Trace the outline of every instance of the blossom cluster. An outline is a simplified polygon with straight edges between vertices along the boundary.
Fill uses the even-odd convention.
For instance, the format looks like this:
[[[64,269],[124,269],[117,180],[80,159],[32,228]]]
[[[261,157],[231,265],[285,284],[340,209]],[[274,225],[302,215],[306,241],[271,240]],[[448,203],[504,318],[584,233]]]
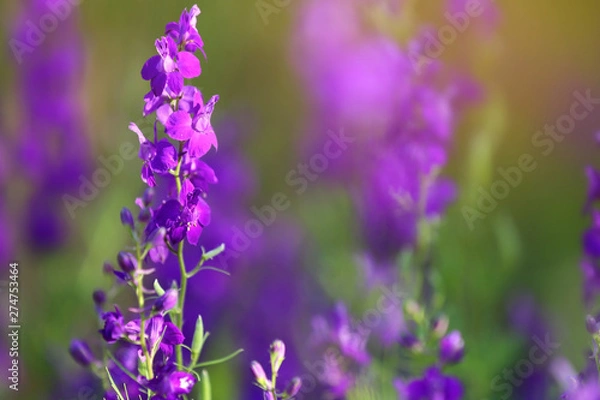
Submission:
[[[441,370],[460,361],[464,351],[464,342],[459,331],[446,332],[450,324],[433,302],[435,265],[431,256],[437,223],[456,196],[455,184],[439,175],[447,162],[450,146],[465,104],[478,100],[479,87],[470,79],[450,72],[440,60],[430,58],[424,63],[419,62],[431,33],[429,28],[419,29],[402,44],[379,27],[367,26],[364,13],[371,8],[357,1],[310,1],[303,5],[298,24],[294,57],[298,57],[299,72],[306,83],[315,111],[314,123],[323,131],[333,126],[342,126],[358,140],[352,151],[328,171],[329,177],[346,188],[352,197],[364,246],[358,262],[366,279],[363,295],[370,296],[376,287],[398,284],[406,291],[402,304],[379,315],[380,323],[368,330],[358,327],[346,306],[339,302],[331,318],[316,317],[313,324],[313,345],[317,350],[336,349],[336,357],[327,356],[326,373],[321,374],[321,380],[335,399],[350,395],[373,364],[368,344],[402,349],[408,359],[429,360],[430,366],[420,377],[404,374],[395,381],[400,398],[460,400],[464,391],[458,379],[443,374]],[[413,15],[411,3],[397,5],[400,14]],[[447,2],[448,12],[454,12],[461,2]]]
[[[299,378],[293,378],[283,392],[277,389],[277,376],[285,358],[285,344],[280,340],[276,340],[271,344],[270,351],[270,357],[271,377],[268,378],[262,366],[259,362],[255,361],[251,362],[251,369],[255,377],[255,383],[263,392],[265,400],[292,399],[297,395],[300,390],[302,382]]]
[[[155,115],[154,136],[150,141],[135,123],[128,127],[138,136],[140,145],[139,156],[143,162],[141,178],[149,186],[136,202],[139,209],[136,218],[128,208],[121,210],[121,222],[130,232],[135,244],[133,249],[120,252],[117,256],[117,268],[107,263],[104,271],[115,276],[115,287],[127,286],[134,290],[138,304],[124,313],[116,304],[113,310],[104,310],[114,291],[96,291],[93,296],[102,326],[99,332],[104,342],[104,363],[95,358],[89,346],[84,341],[74,340],[71,347],[71,353],[77,362],[92,369],[104,382],[106,399],[136,398],[143,396],[153,399],[179,399],[189,394],[200,377],[196,370],[204,365],[198,361],[207,335],[202,318],[198,315],[190,347],[184,344],[185,338],[182,332],[184,321],[184,303],[187,281],[202,269],[203,262],[219,254],[223,247],[203,254],[196,267],[188,271],[183,258],[184,239],[196,246],[203,229],[210,221],[210,209],[205,200],[208,184],[216,183],[217,179],[212,169],[200,159],[212,147],[217,147],[217,140],[210,120],[218,95],[205,103],[200,91],[193,86],[184,85],[184,80],[200,76],[200,62],[195,53],[199,50],[203,53],[203,43],[196,27],[199,8],[194,6],[189,10],[184,10],[179,21],[167,24],[164,36],[155,41],[158,55],[150,58],[141,69],[142,78],[150,81],[151,90],[145,97],[144,116]],[[164,263],[172,252],[180,262],[180,277],[166,291],[156,279],[151,289],[146,286],[145,279],[156,271],[154,267]],[[118,356],[128,349],[133,349],[134,360]],[[203,382],[207,385],[208,375],[203,370]],[[167,137],[158,139],[162,130]],[[184,356],[184,348],[190,353]]]

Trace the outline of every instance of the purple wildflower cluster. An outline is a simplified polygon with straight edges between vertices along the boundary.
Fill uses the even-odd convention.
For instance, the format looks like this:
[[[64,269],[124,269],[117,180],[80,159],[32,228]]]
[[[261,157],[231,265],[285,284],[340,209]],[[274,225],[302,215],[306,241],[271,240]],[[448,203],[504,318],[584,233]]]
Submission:
[[[595,307],[600,293],[600,212],[597,208],[597,204],[600,199],[600,172],[592,166],[586,168],[586,173],[588,180],[588,189],[587,200],[584,207],[584,212],[591,217],[591,226],[587,228],[583,235],[582,240],[584,255],[581,265],[583,276],[583,299],[589,314],[586,318],[585,323],[586,328],[591,337],[592,348],[588,355],[588,361],[584,370],[575,376],[573,369],[567,361],[562,362],[568,367],[556,368],[555,375],[557,379],[562,385],[565,391],[561,398],[572,400],[591,400],[600,398],[600,386],[597,373],[600,369],[600,364],[598,355],[600,351],[600,315]]]
[[[348,189],[353,198],[365,249],[359,258],[366,281],[364,295],[371,295],[374,287],[398,284],[405,290],[403,303],[380,314],[378,324],[369,330],[361,329],[343,304],[338,304],[332,318],[317,317],[313,324],[314,348],[326,352],[327,367],[320,379],[334,398],[343,398],[353,390],[372,364],[373,357],[368,348],[375,345],[401,348],[410,366],[415,359],[431,360],[432,356],[437,360],[416,379],[412,373],[401,372],[395,384],[401,398],[416,399],[460,399],[463,395],[462,384],[455,378],[444,375],[441,370],[458,362],[463,358],[464,342],[459,331],[447,333],[448,319],[432,304],[434,267],[431,250],[438,222],[456,195],[455,184],[439,175],[447,161],[449,147],[464,105],[478,98],[479,88],[470,79],[451,73],[439,59],[429,59],[427,63],[418,63],[431,29],[423,28],[401,46],[387,34],[367,25],[364,16],[364,3],[351,1],[310,1],[302,6],[298,24],[295,52],[314,110],[313,131],[323,132],[332,127],[342,127],[357,140],[347,156],[329,169],[328,176]],[[453,1],[447,4],[450,12],[460,5]],[[402,9],[412,4],[396,4]],[[399,370],[406,371],[403,363]]]
[[[211,209],[205,201],[208,185],[218,182],[214,172],[201,158],[213,147],[217,148],[217,140],[210,120],[218,95],[205,103],[201,93],[195,86],[184,85],[186,79],[196,78],[201,74],[200,63],[195,54],[199,49],[203,53],[203,42],[196,28],[197,18],[201,11],[194,5],[189,11],[184,10],[179,21],[167,24],[164,36],[155,42],[158,55],[151,57],[144,65],[141,72],[142,78],[150,81],[151,90],[145,97],[144,116],[155,115],[154,136],[150,141],[135,123],[130,124],[130,130],[137,134],[140,143],[139,156],[143,162],[141,178],[149,186],[141,197],[135,200],[139,210],[136,218],[128,208],[123,209],[120,216],[122,223],[130,232],[135,244],[133,249],[120,252],[117,257],[117,268],[105,264],[105,271],[115,276],[117,287],[125,285],[134,290],[137,304],[125,313],[116,304],[112,310],[104,310],[111,296],[100,289],[93,296],[102,325],[99,332],[104,342],[104,362],[99,361],[86,343],[78,340],[72,341],[71,354],[78,363],[92,369],[104,382],[106,399],[145,398],[156,400],[185,398],[201,378],[196,370],[207,364],[198,361],[208,333],[204,329],[202,317],[197,317],[190,346],[185,345],[182,330],[185,321],[183,313],[187,281],[201,270],[205,261],[213,258],[223,250],[222,246],[210,252],[203,252],[195,268],[187,270],[183,256],[185,238],[190,245],[197,245],[204,227],[210,223]],[[150,289],[144,280],[155,272],[154,266],[165,263],[171,252],[179,259],[180,277],[165,291],[156,279]],[[208,384],[208,374],[202,370],[204,386]],[[157,192],[166,198],[156,201]],[[166,138],[158,138],[163,130]],[[239,351],[225,358],[235,356]]]
[[[75,194],[81,184],[80,177],[90,170],[90,147],[86,132],[84,105],[79,95],[84,69],[84,54],[76,18],[70,18],[59,26],[53,34],[40,47],[28,54],[26,61],[19,66],[17,80],[19,91],[21,117],[18,124],[19,134],[14,137],[19,139],[14,145],[14,156],[28,160],[22,171],[33,189],[28,195],[26,213],[23,217],[26,242],[36,251],[56,249],[67,240],[68,228],[64,196]],[[28,25],[25,21],[38,20],[49,12],[48,2],[40,0],[29,0],[24,3],[23,13],[17,20],[16,28],[13,33],[15,40],[27,43]]]

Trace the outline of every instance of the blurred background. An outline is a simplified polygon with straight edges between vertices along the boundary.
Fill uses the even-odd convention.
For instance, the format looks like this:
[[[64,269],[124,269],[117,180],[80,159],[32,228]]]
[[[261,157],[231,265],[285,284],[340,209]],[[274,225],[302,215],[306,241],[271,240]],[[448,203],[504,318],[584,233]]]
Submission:
[[[525,325],[539,316],[560,345],[558,352],[582,369],[587,341],[580,269],[582,232],[588,222],[582,211],[587,189],[584,168],[597,158],[594,135],[600,125],[600,111],[594,110],[546,155],[532,143],[532,136],[570,110],[576,91],[600,96],[597,6],[591,2],[533,2],[498,2],[497,21],[483,20],[484,27],[471,27],[448,46],[440,58],[446,68],[477,83],[479,94],[456,123],[443,175],[455,181],[459,193],[442,218],[434,252],[450,326],[460,329],[468,346],[465,361],[451,372],[465,382],[468,399],[501,398],[490,386],[493,378],[527,354],[530,336]],[[142,121],[143,97],[149,85],[139,77],[142,64],[155,52],[154,42],[167,22],[177,20],[182,9],[194,4],[182,1],[82,1],[34,46],[21,48],[12,40],[28,34],[27,20],[39,21],[48,9],[43,1],[5,1],[0,4],[4,50],[0,73],[0,239],[2,262],[19,261],[21,381],[18,394],[1,385],[0,397],[10,399],[92,399],[94,384],[69,356],[68,347],[72,337],[96,338],[98,320],[90,294],[98,287],[109,288],[112,279],[103,272],[103,263],[113,261],[129,239],[118,218],[122,206],[133,208],[145,185],[139,180],[140,159],[120,156],[130,143],[137,150],[137,139],[127,128],[130,121]],[[242,357],[211,370],[215,399],[260,398],[260,393],[242,394],[252,390],[248,360],[265,360],[269,342],[280,336],[298,344],[310,334],[310,319],[341,299],[352,308],[360,307],[362,295],[355,290],[362,278],[354,262],[361,238],[350,192],[320,176],[299,196],[286,181],[287,174],[311,156],[310,138],[350,127],[331,122],[315,123],[314,91],[307,89],[307,71],[313,64],[305,47],[320,46],[301,36],[305,1],[226,1],[197,3],[202,11],[197,27],[204,40],[207,60],[202,60],[202,75],[193,82],[206,96],[221,95],[213,120],[222,148],[207,157],[221,179],[215,188],[213,221],[223,221],[205,230],[207,249],[242,225],[253,209],[270,203],[275,193],[285,192],[291,203],[234,262],[232,277],[199,275],[198,292],[190,299],[207,318],[212,341],[208,353],[218,357],[240,346],[248,349]],[[424,1],[412,6],[419,19],[404,12],[405,2],[372,1],[360,5],[377,10],[370,21],[400,43],[418,23],[436,27],[446,24],[442,1]],[[487,191],[500,176],[497,169],[515,166],[522,154],[532,154],[538,165],[470,230],[463,208],[476,206],[481,188]],[[105,160],[116,160],[104,183],[80,203],[65,204],[64,194],[81,197],[82,177],[91,181]],[[302,356],[290,355],[290,376],[302,370]],[[509,398],[534,398],[515,392]],[[0,356],[4,372],[7,355]],[[324,29],[321,40],[331,38]]]

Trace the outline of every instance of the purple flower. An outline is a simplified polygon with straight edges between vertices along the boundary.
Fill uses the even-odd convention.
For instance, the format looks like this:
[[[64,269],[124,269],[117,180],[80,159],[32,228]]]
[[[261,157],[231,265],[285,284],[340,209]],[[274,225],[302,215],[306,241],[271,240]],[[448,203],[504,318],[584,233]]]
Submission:
[[[174,199],[168,200],[156,211],[153,218],[148,225],[146,229],[147,236],[151,234],[157,229],[162,227],[166,228],[167,236],[172,244],[178,244],[186,236],[189,243],[196,246],[203,229],[210,223],[211,212],[209,207],[202,197],[202,190],[192,188],[189,192],[182,190],[181,196],[184,202],[183,204]]]
[[[179,46],[184,48],[186,51],[194,53],[197,49],[203,51],[203,42],[196,28],[197,21],[197,17],[201,12],[197,5],[195,5],[188,11],[186,9],[182,12],[179,23],[173,22],[168,23],[165,28],[165,34],[171,37]]]
[[[600,211],[594,211],[592,217],[592,226],[584,233],[583,238],[583,244],[586,254],[594,259],[600,258]]]
[[[73,340],[70,346],[69,351],[74,360],[79,364],[86,367],[96,361],[91,350],[86,342],[79,340]]]
[[[439,346],[439,358],[443,363],[452,364],[460,362],[464,354],[464,341],[459,331],[452,331],[441,339]]]
[[[171,138],[181,141],[189,140],[186,149],[191,157],[200,157],[207,153],[211,147],[218,147],[217,139],[213,128],[211,124],[211,118],[214,107],[219,99],[219,95],[214,95],[206,105],[200,100],[189,113],[181,110],[174,112],[168,116],[165,125],[165,131]]]
[[[170,170],[177,166],[177,152],[174,146],[166,139],[157,140],[157,130],[156,123],[154,129],[155,135],[154,142],[148,141],[135,123],[131,123],[128,128],[138,135],[140,145],[139,156],[144,162],[141,174],[142,180],[151,187],[156,186],[155,173],[161,175],[165,174]]]
[[[115,312],[107,312],[102,314],[102,318],[104,322],[104,327],[99,331],[107,343],[113,343],[122,338],[125,332],[124,319],[119,308],[115,305]]]
[[[126,273],[130,273],[136,270],[137,266],[137,261],[134,255],[130,253],[126,252],[119,252],[117,258],[118,264],[122,271]]]
[[[460,381],[454,377],[444,376],[435,366],[426,370],[423,377],[412,380],[407,383],[397,380],[396,387],[402,399],[411,400],[458,400],[462,398],[464,390]]]
[[[588,182],[588,189],[587,200],[584,209],[585,212],[589,212],[593,204],[600,200],[600,172],[592,167],[587,167],[585,170],[587,176]]]
[[[180,396],[191,392],[196,382],[194,375],[183,371],[177,371],[172,363],[169,363],[154,369],[156,374],[155,378],[148,382],[147,386],[156,393],[156,396],[151,399],[156,400],[163,399],[166,400],[177,400],[181,398]]]
[[[120,215],[121,223],[124,225],[128,226],[133,229],[134,227],[134,221],[133,216],[130,210],[126,207],[124,207],[121,211]]]
[[[147,60],[141,71],[142,78],[145,80],[150,80],[152,91],[156,96],[160,96],[165,88],[167,87],[176,92],[180,91],[183,86],[183,78],[190,79],[200,76],[201,72],[200,63],[198,59],[193,53],[185,51],[179,51],[175,42],[172,37],[168,36],[156,40],[155,44],[158,54]]]
[[[175,289],[169,289],[160,297],[156,301],[154,305],[154,311],[159,312],[164,312],[168,311],[172,309],[177,305],[178,301],[178,291]]]

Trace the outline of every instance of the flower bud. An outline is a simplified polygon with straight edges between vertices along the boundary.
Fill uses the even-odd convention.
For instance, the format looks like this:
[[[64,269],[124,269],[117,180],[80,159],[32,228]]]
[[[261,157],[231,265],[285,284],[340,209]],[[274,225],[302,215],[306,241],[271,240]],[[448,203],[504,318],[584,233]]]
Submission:
[[[124,225],[129,226],[132,230],[134,227],[134,221],[133,216],[130,210],[126,207],[124,207],[121,211],[120,215],[121,223]]]
[[[272,386],[270,381],[267,377],[265,372],[261,364],[253,360],[251,364],[251,369],[256,379],[257,384],[264,390],[271,390],[271,386]]]
[[[433,319],[431,323],[431,327],[434,335],[437,338],[442,338],[447,332],[449,325],[449,320],[446,316],[442,315]]]
[[[410,333],[405,333],[400,336],[399,344],[403,347],[416,353],[420,353],[423,349],[423,346],[420,340],[413,334],[409,332]]]
[[[145,207],[147,207],[151,204],[154,197],[154,194],[155,192],[153,188],[147,188],[144,192],[142,198],[142,202]]]
[[[586,315],[586,328],[588,332],[588,333],[593,334],[598,333],[599,329],[598,323],[594,317],[590,315]]]
[[[150,220],[151,216],[150,210],[147,208],[143,208],[145,209],[141,209],[138,216],[138,220],[141,222],[147,222]]]
[[[126,252],[119,252],[117,259],[119,266],[122,270],[124,272],[129,273],[134,271],[137,267],[137,261],[133,255],[133,254]]]
[[[74,360],[79,364],[86,367],[93,363],[95,359],[90,348],[89,347],[86,342],[79,340],[74,340],[70,343],[69,351]]]
[[[106,293],[102,290],[97,290],[93,292],[93,298],[94,302],[97,306],[101,306],[105,303],[106,299]]]
[[[178,300],[178,291],[175,289],[169,289],[161,296],[157,299],[154,305],[154,310],[157,312],[166,312],[172,309],[177,306]]]
[[[277,373],[279,370],[285,358],[285,344],[280,340],[275,340],[271,345],[270,349],[271,359],[271,367],[273,373]]]
[[[112,275],[114,270],[114,268],[109,262],[105,262],[103,265],[103,272],[108,275]]]
[[[452,364],[458,363],[462,359],[464,352],[464,341],[459,331],[453,331],[447,335],[440,341],[439,354],[439,358],[443,363]]]
[[[285,397],[290,398],[298,394],[301,388],[302,384],[302,382],[300,378],[296,377],[294,377],[285,390]]]

